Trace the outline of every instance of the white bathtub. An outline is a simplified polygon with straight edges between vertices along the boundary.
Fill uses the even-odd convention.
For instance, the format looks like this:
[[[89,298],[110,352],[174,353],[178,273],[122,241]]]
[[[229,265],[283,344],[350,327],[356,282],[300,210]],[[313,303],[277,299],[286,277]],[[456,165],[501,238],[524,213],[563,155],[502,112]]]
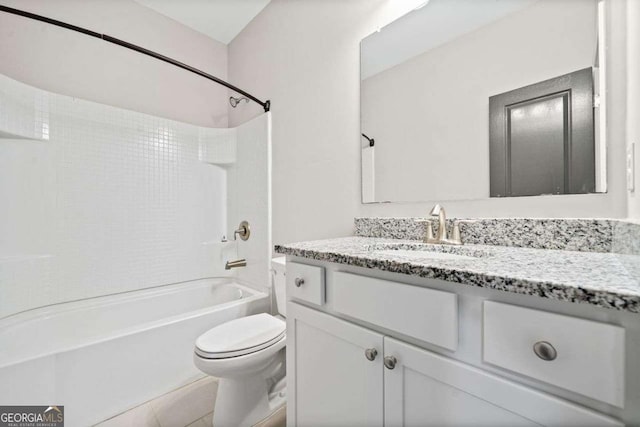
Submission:
[[[70,427],[91,425],[203,376],[193,365],[192,356],[195,339],[206,330],[228,320],[269,310],[268,295],[234,283],[226,279],[205,279],[146,290],[56,305],[26,312],[0,320],[0,405],[65,405],[65,422]]]

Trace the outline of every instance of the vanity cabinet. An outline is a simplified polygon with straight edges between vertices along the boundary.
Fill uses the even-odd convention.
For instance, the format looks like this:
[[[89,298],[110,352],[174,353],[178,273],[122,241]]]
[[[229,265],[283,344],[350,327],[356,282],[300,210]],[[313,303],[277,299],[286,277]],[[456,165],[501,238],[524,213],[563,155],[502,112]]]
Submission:
[[[296,304],[289,304],[287,309],[288,337],[295,337],[287,343],[292,347],[287,353],[287,366],[295,366],[295,395],[288,394],[288,407],[295,407],[295,422],[289,417],[288,425],[311,426],[383,426],[383,386],[382,363],[383,335],[330,316]]]
[[[484,301],[483,306],[483,361],[537,379],[618,407],[624,407],[625,329],[618,326],[490,301]],[[531,343],[541,351],[548,352],[538,357],[532,349]]]
[[[518,380],[517,375],[505,375],[483,360],[482,308],[476,320],[462,324],[463,318],[468,318],[454,293],[341,271],[327,262],[325,266],[316,264],[307,269],[291,262],[295,266],[287,273],[287,340],[288,394],[287,422],[289,426],[437,426],[489,425],[494,426],[624,426],[623,422],[611,416]],[[477,364],[456,358],[458,352],[469,352],[468,345],[459,346],[458,340],[468,339],[469,333],[459,335],[457,329],[477,325]],[[321,299],[310,298],[296,287],[296,278],[312,284],[316,296],[319,277],[324,281]],[[620,339],[622,330],[611,325],[601,325],[602,338]],[[598,332],[599,324],[577,323],[582,328]],[[304,274],[309,274],[314,278],[308,282]],[[517,363],[506,368],[516,371]],[[502,358],[500,363],[507,364],[509,358]],[[478,301],[481,307],[490,301]],[[514,320],[512,328],[519,327]],[[493,306],[490,315],[496,312]]]
[[[290,382],[288,424],[292,426],[332,426],[355,425],[378,426],[462,426],[466,425],[521,426],[558,425],[557,420],[564,420],[562,425],[597,426],[623,426],[619,422],[563,400],[531,389],[467,365],[298,304],[290,303],[288,307],[288,334],[289,338],[287,359],[290,375],[293,366],[295,385]]]
[[[385,358],[395,357],[396,362],[393,369],[384,369],[384,396],[385,426],[507,426],[511,427],[522,426],[623,426],[620,422],[547,394],[542,393],[468,365],[385,336],[384,343]]]

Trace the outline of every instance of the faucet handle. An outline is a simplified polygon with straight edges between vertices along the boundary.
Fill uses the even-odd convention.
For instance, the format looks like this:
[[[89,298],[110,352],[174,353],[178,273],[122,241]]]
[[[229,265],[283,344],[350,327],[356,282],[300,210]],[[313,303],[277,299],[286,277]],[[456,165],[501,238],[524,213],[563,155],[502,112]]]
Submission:
[[[430,212],[430,215],[433,216],[438,216],[443,209],[443,208],[440,204],[436,204],[432,209]]]
[[[419,223],[426,223],[426,232],[424,240],[425,243],[429,243],[433,242],[434,239],[433,224],[432,220],[428,219],[415,219],[414,222]]]
[[[452,234],[451,240],[456,243],[458,244],[462,244],[461,234],[460,229],[460,224],[470,224],[479,222],[476,220],[463,220],[457,219],[453,221]]]

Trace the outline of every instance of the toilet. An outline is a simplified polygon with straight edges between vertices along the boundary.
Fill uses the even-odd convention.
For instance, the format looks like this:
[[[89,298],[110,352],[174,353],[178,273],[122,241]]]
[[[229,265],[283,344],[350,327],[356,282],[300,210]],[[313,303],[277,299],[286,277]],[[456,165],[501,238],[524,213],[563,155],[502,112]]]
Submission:
[[[204,373],[219,378],[219,383],[212,425],[219,427],[252,426],[285,404],[286,400],[286,377],[285,360],[286,324],[283,318],[265,313],[261,313],[232,320],[212,328],[197,338],[194,353],[194,364]],[[285,316],[285,258],[273,258],[272,263],[272,281],[279,315]]]

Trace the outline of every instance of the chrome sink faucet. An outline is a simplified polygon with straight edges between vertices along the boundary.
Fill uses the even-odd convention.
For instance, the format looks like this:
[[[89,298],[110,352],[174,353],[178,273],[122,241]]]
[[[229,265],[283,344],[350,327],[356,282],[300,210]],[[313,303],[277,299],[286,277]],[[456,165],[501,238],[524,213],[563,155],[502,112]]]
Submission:
[[[426,223],[426,232],[424,240],[425,243],[434,244],[462,245],[462,241],[461,237],[460,228],[460,223],[472,223],[476,221],[462,220],[454,220],[451,239],[448,235],[446,220],[446,214],[444,209],[440,204],[436,204],[429,213],[430,216],[438,218],[438,229],[437,236],[434,236],[432,220],[428,219],[424,219],[416,220],[416,222]]]

